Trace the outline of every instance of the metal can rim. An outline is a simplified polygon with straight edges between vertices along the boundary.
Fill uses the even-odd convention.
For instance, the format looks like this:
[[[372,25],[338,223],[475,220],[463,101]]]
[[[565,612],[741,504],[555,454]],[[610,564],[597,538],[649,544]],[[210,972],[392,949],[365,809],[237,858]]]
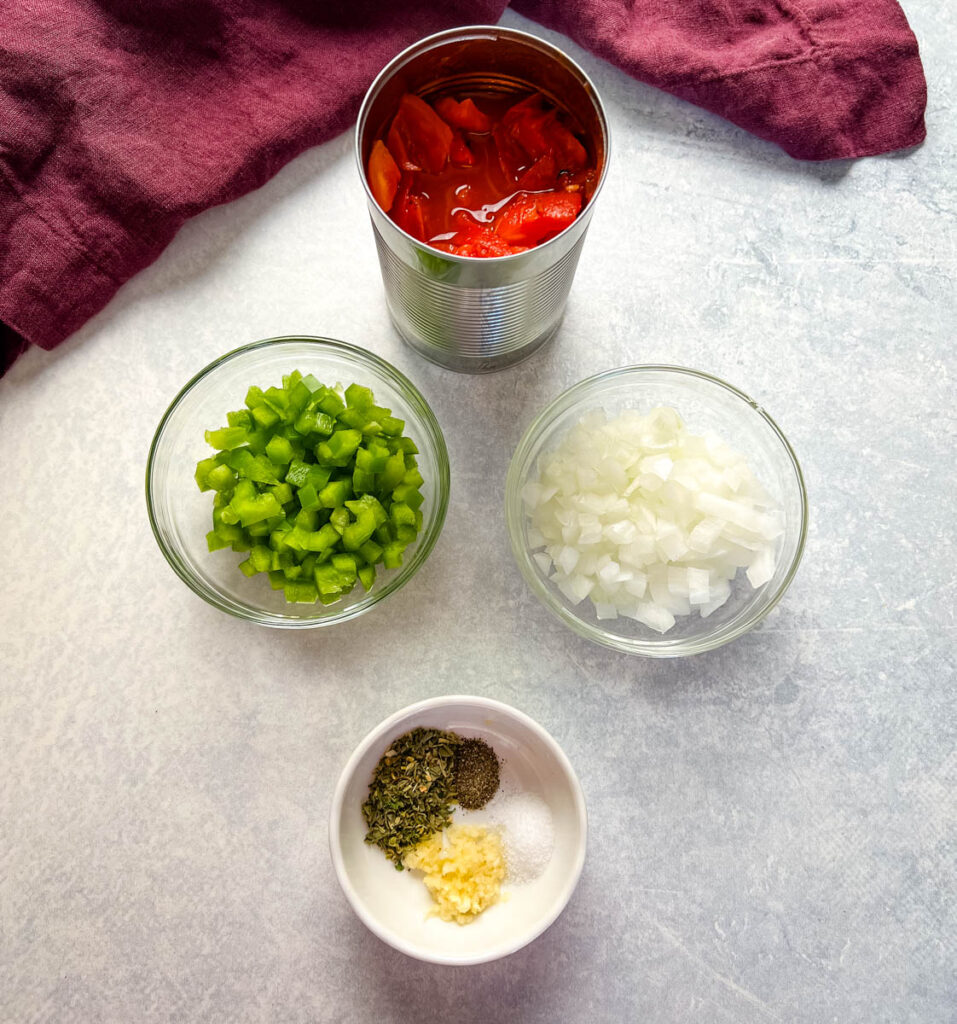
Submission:
[[[603,134],[603,162],[598,182],[588,205],[592,207],[604,185],[611,153],[611,138],[603,102],[592,80],[574,58],[543,38],[522,30],[493,25],[472,25],[448,29],[423,37],[401,51],[381,69],[365,93],[357,118],[354,149],[356,164],[368,202],[374,209],[383,210],[372,194],[365,171],[362,155],[363,130],[370,108],[380,89],[394,73],[412,58],[442,43],[479,38],[486,32],[492,38],[506,37],[531,44],[551,53],[566,62],[581,79],[583,85],[592,98]],[[528,253],[520,253],[491,257],[474,257],[442,252],[442,256],[451,262],[466,265],[495,263],[500,264],[521,260]],[[578,221],[577,219],[553,237],[534,247],[533,251],[542,252],[566,237]],[[429,252],[437,251],[433,247],[417,239],[393,222],[395,229],[414,246]]]

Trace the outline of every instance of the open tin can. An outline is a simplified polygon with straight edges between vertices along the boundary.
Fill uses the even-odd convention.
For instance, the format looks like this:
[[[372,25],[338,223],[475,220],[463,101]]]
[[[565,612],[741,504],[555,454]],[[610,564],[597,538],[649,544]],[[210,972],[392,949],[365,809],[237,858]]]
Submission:
[[[585,72],[561,50],[526,32],[494,26],[469,26],[427,36],[398,55],[382,71],[368,90],[360,110],[356,138],[356,156],[370,212],[390,315],[401,337],[425,358],[455,371],[484,372],[500,369],[524,359],[550,339],[560,325],[584,238],[606,173],[609,150],[608,126],[599,96]],[[572,224],[558,234],[526,252],[491,258],[460,256],[433,248],[402,230],[375,201],[365,173],[372,145],[384,135],[404,93],[411,92],[427,101],[451,89],[464,94],[521,95],[536,90],[579,125],[599,178],[593,195]]]

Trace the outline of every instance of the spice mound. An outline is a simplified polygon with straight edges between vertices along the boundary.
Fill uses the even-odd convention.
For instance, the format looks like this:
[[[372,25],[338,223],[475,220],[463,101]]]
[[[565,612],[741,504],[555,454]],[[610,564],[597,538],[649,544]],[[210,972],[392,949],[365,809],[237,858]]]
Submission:
[[[417,728],[395,740],[379,760],[369,787],[369,796],[362,808],[368,831],[364,841],[379,846],[400,871],[403,867],[402,858],[422,841],[450,825],[452,817],[452,805],[455,800],[454,779],[455,750],[460,741],[454,734],[435,729]]]
[[[466,810],[474,810],[485,806],[499,789],[500,775],[499,762],[494,750],[483,739],[472,738],[461,740],[455,751],[455,785],[458,803]]]
[[[504,835],[507,872],[510,881],[516,883],[532,882],[543,874],[551,858],[554,846],[554,828],[551,813],[545,801],[534,793],[523,791],[500,795],[488,809],[490,821],[501,829]]]
[[[465,926],[500,900],[503,882],[527,883],[541,876],[550,861],[556,837],[548,804],[538,796],[517,787],[509,777],[502,778],[502,766],[494,749],[485,740],[421,726],[395,739],[381,757],[375,769],[362,810],[368,829],[365,842],[378,846],[398,869],[418,870],[435,903],[428,916]]]
[[[480,825],[453,825],[445,831],[434,835],[405,855],[404,863],[407,868],[422,870],[424,881],[436,904],[429,915],[460,924],[470,923],[476,916],[499,900],[506,873],[505,859],[501,838],[496,831]]]

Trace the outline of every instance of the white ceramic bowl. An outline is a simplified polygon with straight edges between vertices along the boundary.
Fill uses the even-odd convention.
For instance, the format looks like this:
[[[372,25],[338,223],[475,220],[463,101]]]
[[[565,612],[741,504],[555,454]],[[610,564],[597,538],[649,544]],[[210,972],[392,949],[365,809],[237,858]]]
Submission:
[[[557,919],[573,893],[584,863],[587,830],[584,797],[574,769],[557,743],[540,725],[518,710],[497,701],[471,696],[449,696],[421,701],[393,714],[368,734],[352,754],[339,779],[332,802],[329,833],[331,854],[341,888],[360,919],[374,934],[398,950],[420,960],[449,965],[486,963],[513,953],[535,939]],[[507,896],[464,927],[427,916],[433,902],[418,872],[397,871],[379,848],[365,843],[366,826],[361,810],[376,763],[394,739],[417,727],[437,728],[487,740],[501,758],[503,783],[511,781],[543,798],[551,812],[555,833],[555,848],[545,872],[533,882],[502,886]]]

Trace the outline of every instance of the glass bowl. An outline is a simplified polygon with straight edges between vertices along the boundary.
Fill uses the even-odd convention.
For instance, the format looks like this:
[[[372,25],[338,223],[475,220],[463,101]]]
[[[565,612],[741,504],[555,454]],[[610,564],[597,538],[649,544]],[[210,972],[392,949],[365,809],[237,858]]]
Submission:
[[[160,549],[178,576],[199,596],[224,612],[265,625],[284,628],[305,628],[329,625],[359,616],[409,581],[427,559],[442,529],[447,509],[450,481],[448,455],[441,429],[429,405],[411,382],[389,363],[361,348],[329,338],[290,336],[260,341],[231,351],[206,367],[182,388],[159,423],[150,450],[146,473],[146,493],[149,518]],[[228,549],[208,552],[206,534],[212,527],[212,493],[199,491],[193,476],[198,461],[213,454],[203,437],[206,430],[225,426],[228,411],[243,408],[247,389],[254,384],[262,388],[281,385],[282,375],[297,369],[329,385],[357,383],[371,388],[378,403],[406,422],[405,432],[420,448],[424,521],[417,539],[406,551],[402,567],[392,571],[379,569],[375,583],[367,594],[359,583],[340,601],[332,605],[287,603],[282,592],[272,590],[264,573],[247,579],[237,567],[245,556]]]
[[[778,602],[794,576],[804,548],[807,528],[807,497],[800,467],[790,444],[769,415],[752,398],[715,377],[691,369],[662,365],[640,365],[611,370],[583,380],[553,400],[530,425],[515,451],[507,474],[505,505],[507,527],[516,563],[532,590],[548,610],[579,635],[616,650],[651,657],[668,658],[704,652],[730,642],[758,624]],[[776,564],[772,578],[754,590],[741,570],[732,582],[730,598],[707,618],[693,612],[676,618],[674,626],[662,635],[632,618],[599,619],[589,598],[574,604],[551,582],[534,559],[528,535],[529,521],[521,495],[526,482],[537,477],[539,457],[555,449],[567,432],[589,411],[602,408],[610,417],[631,409],[646,413],[658,405],[675,407],[692,435],[712,432],[745,457],[754,475],[784,513],[784,534],[778,541]]]

